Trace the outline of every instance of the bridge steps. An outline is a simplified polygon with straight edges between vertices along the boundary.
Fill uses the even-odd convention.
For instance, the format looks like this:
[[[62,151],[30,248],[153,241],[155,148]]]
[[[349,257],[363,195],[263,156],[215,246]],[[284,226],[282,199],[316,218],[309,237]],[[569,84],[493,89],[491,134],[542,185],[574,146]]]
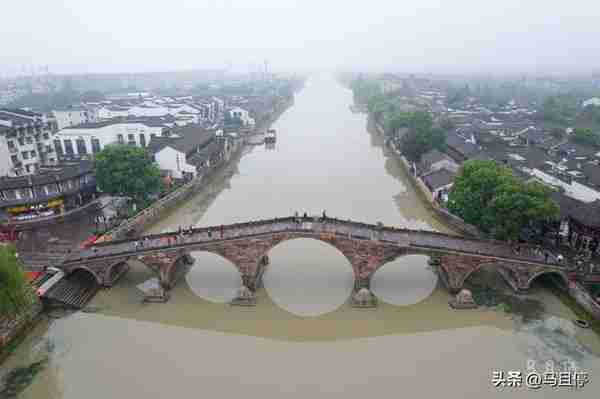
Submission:
[[[95,295],[99,289],[99,285],[95,282],[74,276],[70,276],[61,280],[44,295],[43,299],[51,305],[57,305],[70,307],[79,309],[84,307]]]

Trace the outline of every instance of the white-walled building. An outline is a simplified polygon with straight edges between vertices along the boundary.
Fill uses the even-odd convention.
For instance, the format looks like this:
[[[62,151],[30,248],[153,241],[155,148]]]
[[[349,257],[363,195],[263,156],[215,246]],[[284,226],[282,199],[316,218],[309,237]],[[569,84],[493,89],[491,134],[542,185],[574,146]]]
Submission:
[[[98,108],[98,120],[106,120],[121,117],[125,117],[129,116],[129,107],[118,106],[112,105],[106,105]]]
[[[236,118],[242,121],[243,125],[245,126],[249,126],[254,125],[255,122],[253,118],[249,116],[249,112],[245,110],[240,107],[234,107],[228,111],[231,118]]]
[[[35,173],[41,166],[55,164],[58,160],[52,145],[53,137],[57,131],[56,121],[53,117],[19,109],[0,109],[0,176],[17,176]]]
[[[600,107],[600,98],[597,97],[593,97],[583,102],[583,107],[592,106],[596,106]]]
[[[88,123],[93,123],[97,122],[99,118],[98,114],[98,110],[93,108],[88,108],[75,107],[61,110],[55,110],[51,112],[56,120],[59,130],[64,128],[78,125]]]
[[[56,152],[61,156],[68,157],[80,157],[86,155],[92,155],[102,150],[106,145],[115,144],[124,144],[142,147],[146,147],[154,137],[161,137],[168,132],[168,128],[161,124],[153,124],[148,122],[136,121],[114,120],[76,126],[64,129],[58,132],[54,139],[54,144]]]
[[[182,179],[187,175],[195,178],[197,170],[196,166],[189,164],[187,160],[187,156],[185,151],[173,145],[167,145],[154,154],[154,159],[160,170],[168,172],[173,178]]]

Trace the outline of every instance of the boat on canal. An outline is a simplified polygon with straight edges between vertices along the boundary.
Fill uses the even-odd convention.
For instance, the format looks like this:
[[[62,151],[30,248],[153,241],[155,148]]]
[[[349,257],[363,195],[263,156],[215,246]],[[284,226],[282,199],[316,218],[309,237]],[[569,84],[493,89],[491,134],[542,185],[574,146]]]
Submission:
[[[274,129],[269,129],[266,134],[264,139],[265,143],[275,143],[276,141],[276,130]]]

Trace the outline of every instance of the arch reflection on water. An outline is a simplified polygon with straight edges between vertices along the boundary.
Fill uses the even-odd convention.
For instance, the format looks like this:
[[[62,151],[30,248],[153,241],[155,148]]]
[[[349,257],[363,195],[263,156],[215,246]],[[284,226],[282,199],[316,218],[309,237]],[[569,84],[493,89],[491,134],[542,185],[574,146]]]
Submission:
[[[428,266],[427,262],[429,258],[423,255],[406,255],[386,264],[375,273],[371,280],[371,289],[374,295],[379,299],[387,303],[395,305],[411,305],[416,304],[422,301],[432,294],[436,287],[438,282],[438,275]]]
[[[242,283],[239,271],[230,261],[216,254],[208,252],[192,252],[191,255],[195,261],[185,278],[188,285],[194,294],[211,302],[224,303],[230,302],[235,296]]]
[[[342,253],[334,247],[324,242],[310,239],[300,238],[280,243],[269,252],[270,263],[263,277],[264,288],[272,300],[280,307],[291,313],[301,316],[316,316],[336,310],[348,300],[353,289],[354,279],[351,265]]]

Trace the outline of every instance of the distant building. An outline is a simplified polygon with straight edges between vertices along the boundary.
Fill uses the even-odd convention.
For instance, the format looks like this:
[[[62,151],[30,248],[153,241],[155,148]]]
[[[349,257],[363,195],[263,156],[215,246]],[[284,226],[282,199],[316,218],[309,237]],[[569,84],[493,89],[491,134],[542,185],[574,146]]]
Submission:
[[[600,106],[600,98],[596,97],[593,97],[583,102],[583,107],[592,106]]]
[[[41,166],[54,164],[58,159],[51,144],[57,129],[56,120],[52,117],[20,109],[0,109],[0,176],[20,176],[35,173]]]
[[[51,111],[56,121],[59,129],[80,125],[80,124],[93,123],[97,122],[99,118],[98,110],[93,108],[73,107],[67,109]]]
[[[255,124],[255,123],[254,119],[250,117],[248,111],[243,109],[240,107],[234,107],[228,111],[229,115],[231,118],[235,118],[241,120],[243,125],[246,126],[251,126]]]

